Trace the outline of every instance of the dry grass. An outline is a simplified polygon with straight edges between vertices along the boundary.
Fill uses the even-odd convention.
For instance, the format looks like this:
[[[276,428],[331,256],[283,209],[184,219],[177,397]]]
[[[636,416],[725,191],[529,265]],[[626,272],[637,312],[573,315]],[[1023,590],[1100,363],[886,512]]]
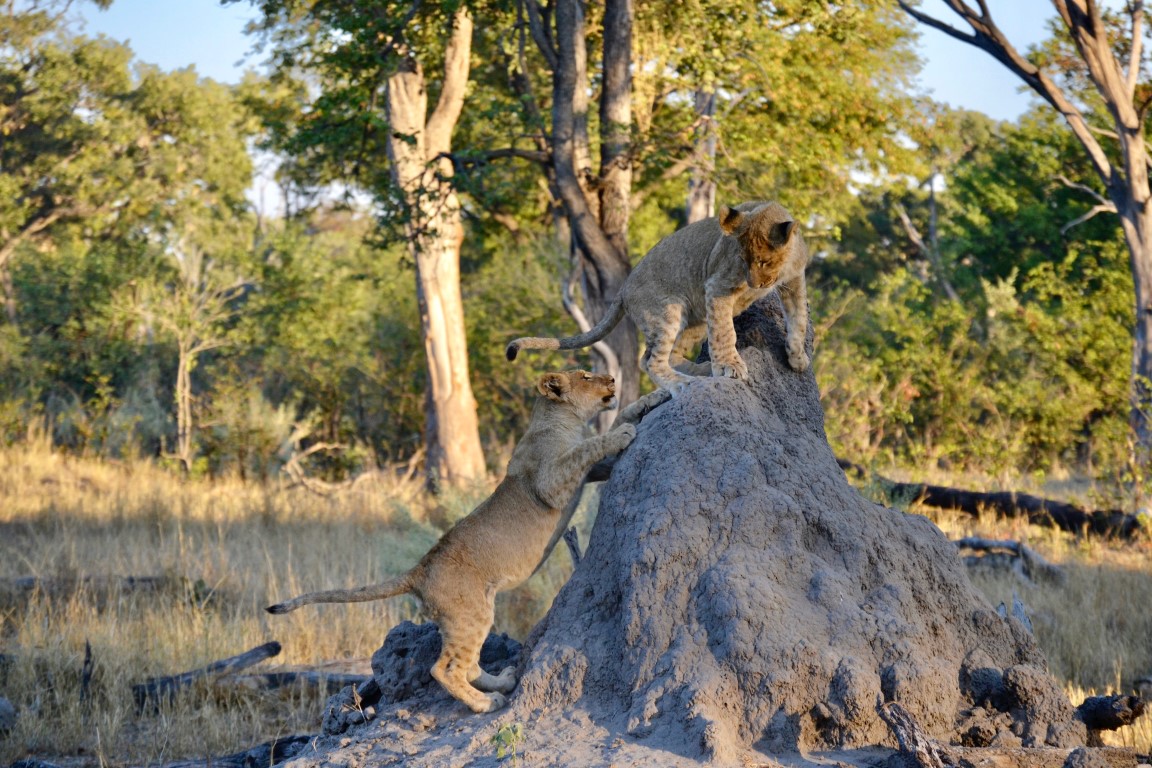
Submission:
[[[416,614],[415,602],[403,599],[350,606],[322,606],[274,618],[262,606],[301,591],[366,584],[407,569],[431,545],[443,527],[464,513],[488,490],[482,488],[427,506],[415,483],[388,480],[326,499],[303,491],[225,482],[184,482],[147,464],[94,464],[28,446],[0,452],[0,652],[13,660],[0,667],[0,694],[10,698],[21,712],[16,730],[0,743],[2,764],[26,755],[69,757],[74,764],[127,765],[236,752],[277,736],[318,730],[324,696],[296,691],[260,692],[205,688],[181,697],[157,714],[136,714],[130,686],[146,677],[189,670],[276,639],[284,651],[260,669],[341,661],[362,670],[390,627]],[[1070,572],[1065,587],[1024,583],[1010,575],[974,575],[974,580],[994,604],[1018,594],[1031,611],[1038,640],[1075,703],[1092,694],[1129,690],[1132,678],[1152,672],[1152,612],[1146,608],[1152,585],[1148,542],[1113,547],[1014,522],[940,514],[935,521],[949,534],[1021,539]],[[519,590],[500,596],[496,629],[523,638],[571,572],[562,546],[544,571]],[[119,591],[102,585],[74,586],[79,576],[162,576],[163,584],[156,590]],[[1145,721],[1110,737],[1110,742],[1152,750],[1152,728]],[[91,645],[95,667],[87,699],[80,701],[80,675],[86,642]],[[34,576],[60,588],[30,592],[12,588],[12,578]],[[952,482],[996,488],[996,480]]]
[[[21,711],[16,730],[0,743],[0,765],[28,754],[82,757],[101,766],[233,753],[283,734],[318,731],[324,696],[296,691],[259,692],[206,688],[181,697],[157,715],[136,713],[130,685],[145,678],[190,670],[275,639],[283,644],[282,654],[259,668],[263,671],[286,665],[315,666],[338,659],[367,672],[369,658],[392,625],[417,615],[417,603],[407,598],[348,606],[321,606],[279,617],[267,615],[262,606],[302,591],[361,585],[398,573],[413,565],[441,533],[425,519],[448,521],[466,512],[485,489],[426,508],[415,482],[383,482],[326,499],[307,492],[225,482],[184,482],[147,464],[101,464],[69,458],[40,448],[0,451],[0,651],[11,661],[0,668],[0,691]],[[567,553],[559,552],[546,572],[504,598],[496,629],[521,637],[546,609],[566,575]],[[163,576],[159,589],[123,591],[103,584],[77,585],[77,576]],[[91,646],[95,668],[86,702],[80,699],[80,677],[86,642]],[[47,587],[30,592],[13,587],[13,579],[33,576]]]
[[[1022,541],[1063,569],[1068,579],[1062,584],[1027,581],[1012,573],[977,570],[971,572],[971,579],[993,605],[1012,605],[1014,595],[1022,601],[1033,624],[1034,633],[1049,662],[1049,670],[1063,683],[1073,704],[1080,704],[1087,696],[1133,692],[1133,680],[1152,673],[1152,616],[1148,601],[1152,593],[1152,546],[1146,537],[1130,543],[1108,543],[1095,539],[1080,539],[1065,533],[1012,520],[999,520],[991,513],[975,518],[958,513],[912,509],[930,517],[952,539],[968,536]],[[1103,736],[1106,744],[1135,747],[1142,754],[1152,753],[1152,718],[1145,717],[1130,727]]]

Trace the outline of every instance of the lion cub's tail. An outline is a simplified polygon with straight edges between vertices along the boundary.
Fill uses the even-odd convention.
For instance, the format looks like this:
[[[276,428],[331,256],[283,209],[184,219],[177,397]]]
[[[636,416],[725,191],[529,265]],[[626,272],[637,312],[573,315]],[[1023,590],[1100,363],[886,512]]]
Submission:
[[[342,603],[371,601],[384,599],[410,592],[412,587],[409,573],[399,577],[377,584],[350,589],[322,591],[304,594],[266,608],[270,614],[284,614],[306,605],[320,603]]]
[[[515,360],[520,349],[577,349],[587,347],[604,338],[618,324],[625,314],[622,296],[618,295],[610,306],[601,320],[587,332],[575,336],[562,338],[526,337],[516,339],[509,343],[506,349],[506,356],[509,361]]]

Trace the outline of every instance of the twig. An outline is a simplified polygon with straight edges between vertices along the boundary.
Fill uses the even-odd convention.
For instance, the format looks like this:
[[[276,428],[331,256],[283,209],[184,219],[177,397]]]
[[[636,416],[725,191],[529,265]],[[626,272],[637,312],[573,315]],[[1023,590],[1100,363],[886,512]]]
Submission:
[[[578,566],[582,558],[579,547],[578,534],[575,527],[569,527],[563,535],[563,539],[568,548],[570,554],[572,558],[574,566]]]
[[[900,754],[910,768],[949,768],[952,764],[946,760],[941,750],[934,740],[927,736],[908,712],[896,702],[878,704],[877,713],[897,738]]]

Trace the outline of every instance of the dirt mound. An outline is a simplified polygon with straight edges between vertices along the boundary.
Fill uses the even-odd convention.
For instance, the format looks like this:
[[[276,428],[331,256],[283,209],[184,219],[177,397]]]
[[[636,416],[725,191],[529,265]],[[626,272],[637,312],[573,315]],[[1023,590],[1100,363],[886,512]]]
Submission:
[[[954,548],[929,520],[872,504],[850,488],[827,443],[814,377],[790,371],[785,361],[779,300],[771,298],[740,318],[740,335],[752,382],[704,378],[647,417],[604,488],[587,555],[523,650],[521,681],[506,711],[477,717],[453,701],[428,697],[383,707],[375,723],[350,731],[336,752],[309,759],[319,764],[483,765],[497,762],[493,735],[513,736],[523,765],[615,765],[774,764],[808,752],[867,750],[895,743],[876,711],[879,701],[898,701],[930,735],[947,744],[1074,747],[1084,744],[1086,733],[1026,629],[1013,618],[1001,619],[969,582]]]

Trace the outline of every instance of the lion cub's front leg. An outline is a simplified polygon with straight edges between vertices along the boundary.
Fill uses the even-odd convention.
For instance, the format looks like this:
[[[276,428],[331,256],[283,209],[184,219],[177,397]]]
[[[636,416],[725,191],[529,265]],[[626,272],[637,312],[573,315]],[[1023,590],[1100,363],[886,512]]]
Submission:
[[[583,440],[577,445],[561,454],[551,463],[546,476],[542,475],[540,479],[542,499],[561,509],[566,506],[583,478],[595,463],[608,456],[624,450],[636,437],[637,429],[634,423],[622,423],[618,420],[607,433]]]
[[[748,368],[736,349],[736,335],[733,320],[734,294],[716,292],[709,285],[706,289],[705,303],[706,307],[707,335],[713,376],[733,378],[743,380],[748,378]]]
[[[786,350],[790,367],[799,372],[806,370],[810,363],[810,359],[805,349],[808,323],[808,313],[805,276],[801,274],[800,276],[779,286],[779,293],[785,313],[787,327]]]

